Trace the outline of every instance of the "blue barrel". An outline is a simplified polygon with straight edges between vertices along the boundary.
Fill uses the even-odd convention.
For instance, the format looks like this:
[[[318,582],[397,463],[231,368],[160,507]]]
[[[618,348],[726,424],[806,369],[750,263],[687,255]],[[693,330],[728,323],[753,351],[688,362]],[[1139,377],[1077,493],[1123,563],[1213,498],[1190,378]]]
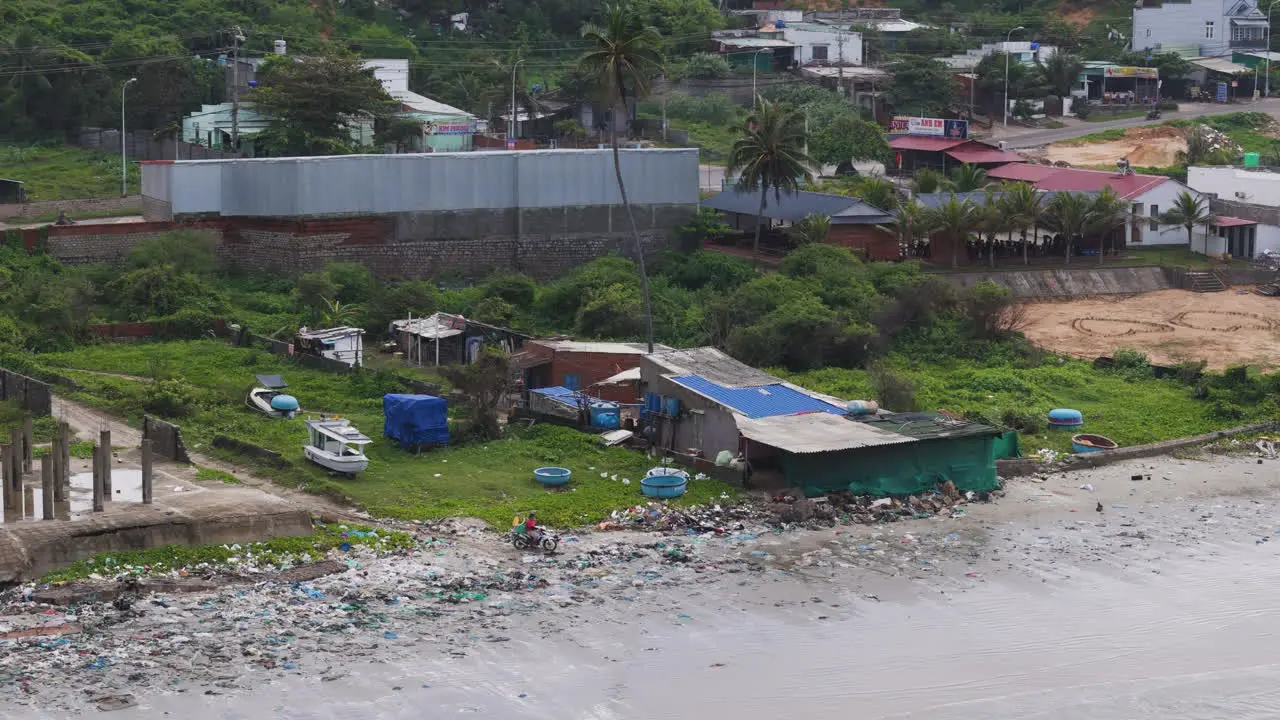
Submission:
[[[678,398],[669,396],[662,397],[663,403],[663,411],[666,415],[674,417],[679,414],[680,403]]]
[[[660,412],[661,408],[661,398],[659,394],[654,392],[645,392],[645,410],[652,412]]]
[[[1067,428],[1079,427],[1083,425],[1083,417],[1080,411],[1073,409],[1060,408],[1051,410],[1048,415],[1050,427]]]

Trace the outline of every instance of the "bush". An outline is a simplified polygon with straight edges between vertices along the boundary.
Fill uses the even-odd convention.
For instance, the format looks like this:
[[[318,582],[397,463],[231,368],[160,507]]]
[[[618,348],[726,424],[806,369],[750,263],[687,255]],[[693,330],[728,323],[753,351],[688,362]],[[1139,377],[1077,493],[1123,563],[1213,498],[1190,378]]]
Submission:
[[[148,384],[145,390],[143,407],[147,412],[167,418],[181,418],[195,413],[199,407],[196,389],[182,379],[175,378],[154,381]]]
[[[1001,424],[1025,434],[1034,435],[1044,432],[1047,427],[1047,418],[1038,413],[1024,410],[1006,409],[1001,416]]]
[[[897,374],[885,365],[875,365],[868,369],[868,378],[873,390],[876,400],[882,409],[897,412],[905,412],[919,410],[916,397],[917,387],[915,383],[907,377]]]
[[[724,94],[713,93],[700,97],[676,91],[668,96],[666,110],[668,117],[683,120],[721,126],[730,124],[740,116],[741,108],[735,104]]]
[[[1238,406],[1232,403],[1219,400],[1214,403],[1211,408],[1212,415],[1216,418],[1226,420],[1236,420],[1243,419],[1246,415],[1245,411]]]
[[[732,73],[732,68],[727,59],[722,55],[707,53],[694,53],[686,62],[683,69],[682,77],[693,79],[721,79],[730,77]]]
[[[700,208],[696,215],[686,224],[680,227],[677,231],[681,240],[682,247],[687,251],[696,251],[701,249],[706,242],[717,242],[728,236],[733,235],[736,231],[726,223],[718,211],[705,208]]]
[[[690,290],[698,290],[706,288],[724,292],[732,290],[754,278],[756,274],[747,260],[720,253],[700,250],[688,255],[669,253],[664,255],[654,269],[654,273],[663,275],[677,286]]]
[[[185,308],[197,308],[206,313],[217,313],[225,311],[227,307],[226,301],[201,277],[193,273],[177,271],[172,265],[160,265],[133,270],[109,283],[105,289],[107,295],[126,320],[137,321],[172,315]]]
[[[1150,363],[1147,355],[1136,350],[1128,348],[1119,348],[1113,354],[1113,368],[1120,370],[1133,370],[1150,371]]]
[[[165,233],[142,242],[129,253],[129,263],[135,268],[146,268],[164,265],[172,266],[178,273],[210,274],[217,268],[218,262],[215,254],[216,240],[211,233],[192,230],[181,230]]]
[[[1002,320],[1013,303],[1012,292],[1006,287],[988,280],[982,280],[965,291],[962,302],[962,309],[975,334],[980,338],[991,340],[999,338],[1005,330]]]

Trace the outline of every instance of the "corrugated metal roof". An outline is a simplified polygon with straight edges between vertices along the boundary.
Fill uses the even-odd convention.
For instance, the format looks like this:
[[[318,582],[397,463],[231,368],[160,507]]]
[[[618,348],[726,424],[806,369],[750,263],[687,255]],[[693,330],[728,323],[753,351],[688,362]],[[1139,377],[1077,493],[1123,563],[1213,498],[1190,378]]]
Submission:
[[[900,150],[943,151],[969,143],[969,140],[955,138],[901,135],[893,138],[889,142],[889,147]]]
[[[994,436],[1000,434],[1003,430],[982,424],[961,420],[955,420],[937,413],[924,412],[906,413],[893,413],[883,412],[878,415],[856,421],[893,433],[903,435],[920,440],[937,439],[952,439],[964,437]]]
[[[797,389],[781,383],[747,388],[735,388],[725,387],[695,375],[672,377],[670,379],[686,388],[751,418],[758,418],[807,412],[821,412],[842,415],[846,413],[846,409],[813,397]]]
[[[967,201],[976,205],[984,205],[987,194],[984,190],[960,193],[938,193],[916,194],[914,198],[918,203],[926,208],[935,209],[948,202],[953,195],[960,202]],[[1042,200],[1042,205],[1047,205],[1058,192],[1041,192]],[[991,195],[994,200],[998,201],[1003,198],[1006,193],[1000,192],[992,192]],[[1078,192],[1074,194],[1093,196],[1099,194],[1096,192]]]
[[[1186,59],[1189,63],[1206,70],[1228,74],[1241,74],[1251,72],[1251,69],[1243,65],[1234,63],[1224,58],[1212,57],[1193,57]]]
[[[416,111],[440,115],[456,116],[475,119],[470,113],[411,91],[398,91],[390,91],[391,96],[400,103]]]
[[[846,196],[805,191],[775,193],[769,190],[765,194],[764,216],[771,219],[793,222],[801,220],[810,215],[825,216],[840,220],[847,224],[865,223],[870,224],[885,222],[890,217],[884,212],[860,199]],[[759,210],[760,195],[758,191],[748,192],[735,186],[701,202],[702,207],[738,214],[756,215]]]
[[[1021,180],[1034,183],[1037,189],[1058,192],[1100,192],[1108,186],[1123,199],[1133,199],[1170,180],[1166,177],[1140,174],[1120,175],[1115,172],[1066,168],[1018,163],[1013,163],[988,171],[987,177],[993,179]]]
[[[739,432],[748,439],[791,453],[804,454],[845,450],[869,447],[917,442],[915,438],[895,433],[869,424],[854,422],[838,415],[824,412],[812,412],[754,419],[746,417],[737,417],[736,422]]]
[[[965,163],[976,163],[980,164],[1018,162],[1024,159],[1020,154],[992,148],[967,148],[963,147],[946,151],[947,155],[958,161]]]
[[[649,353],[647,343],[604,342],[598,342],[567,340],[551,340],[539,339],[531,342],[559,351],[627,355],[641,355]],[[654,352],[664,352],[669,351],[673,348],[658,344],[654,344]]]
[[[342,326],[333,328],[312,330],[301,330],[298,334],[299,338],[308,339],[329,340],[364,334],[364,330],[359,328]]]
[[[597,383],[594,385],[613,385],[624,384],[632,382],[638,382],[642,379],[640,367],[624,370]]]
[[[1218,227],[1227,227],[1253,225],[1259,224],[1255,221],[1235,217],[1225,216],[1215,216],[1211,224]]]
[[[1049,176],[1059,169],[1052,166],[1018,162],[992,169],[987,172],[987,178],[1025,181],[1034,183]]]
[[[753,387],[781,383],[782,380],[741,362],[712,347],[703,347],[676,350],[650,355],[644,358],[658,367],[663,375],[696,375],[725,387]]]
[[[724,45],[735,47],[781,48],[791,47],[795,47],[794,43],[774,39],[762,38],[714,38],[719,42]]]
[[[466,321],[462,316],[438,312],[428,317],[392,321],[392,329],[397,332],[403,332],[420,337],[440,339],[459,335],[464,332]]]

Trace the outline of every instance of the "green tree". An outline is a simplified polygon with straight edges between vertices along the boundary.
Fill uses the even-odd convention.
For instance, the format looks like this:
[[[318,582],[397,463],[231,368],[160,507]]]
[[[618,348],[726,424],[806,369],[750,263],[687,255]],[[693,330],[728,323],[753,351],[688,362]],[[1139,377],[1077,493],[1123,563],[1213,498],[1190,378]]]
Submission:
[[[363,68],[359,58],[345,55],[323,55],[300,61],[282,56],[264,63],[259,75],[261,85],[253,95],[255,107],[271,119],[269,128],[258,136],[258,142],[271,154],[306,155],[343,153],[352,150],[351,125],[359,118],[371,116],[375,118],[386,117],[394,107],[393,101],[370,70]]]
[[[992,190],[988,187],[982,205],[978,206],[979,214],[978,229],[986,242],[989,256],[989,263],[993,268],[995,264],[994,252],[997,237],[1011,231],[1016,227],[1013,223],[1013,219],[1006,213],[1004,208],[999,202]]]
[[[913,176],[912,183],[912,188],[915,193],[920,194],[930,194],[945,190],[949,185],[949,181],[939,172],[931,168],[923,168],[916,171]]]
[[[981,219],[979,208],[966,199],[959,199],[953,193],[947,201],[926,212],[926,224],[948,239],[951,246],[951,266],[955,268],[958,264],[958,251],[961,245],[965,243],[969,234],[978,227]]]
[[[1036,67],[1041,76],[1041,84],[1051,93],[1060,99],[1069,97],[1071,93],[1079,84],[1079,76],[1084,68],[1082,61],[1077,56],[1062,52],[1056,52],[1044,61],[1036,57]]]
[[[406,117],[389,119],[380,123],[374,138],[375,145],[384,147],[389,145],[394,147],[394,152],[398,154],[412,147],[414,140],[423,137],[423,126],[421,121]]]
[[[887,83],[885,91],[887,100],[896,112],[904,114],[918,114],[922,116],[937,116],[955,103],[956,91],[951,70],[933,58],[917,55],[904,55],[896,57],[889,67],[894,76]]]
[[[330,328],[348,326],[355,322],[361,313],[361,309],[357,304],[343,303],[336,299],[324,298],[318,316],[320,325],[325,328]]]
[[[1030,239],[1034,240],[1045,213],[1044,196],[1031,185],[1026,183],[1015,183],[1005,188],[1000,201],[1004,211],[1010,218],[1014,226],[1021,229],[1024,265],[1029,264],[1028,251],[1028,229],[1030,229]]]
[[[863,120],[850,113],[839,117],[834,122],[824,123],[810,136],[810,151],[813,159],[825,165],[838,165],[855,161],[875,161],[888,164],[891,160],[892,154],[884,134],[880,127],[874,123]]]
[[[827,216],[810,214],[801,220],[794,223],[789,234],[793,246],[797,246],[819,243],[824,243],[831,229],[831,218]]]
[[[581,33],[590,48],[578,59],[578,66],[593,77],[597,95],[617,108],[626,108],[628,95],[638,100],[647,98],[651,79],[661,72],[663,64],[659,49],[662,39],[657,29],[650,25],[645,25],[629,6],[620,4],[605,4],[602,25],[585,25]],[[626,192],[621,166],[616,122],[609,122],[616,181],[633,237],[636,259],[640,275],[648,351],[653,351],[653,320],[648,277],[645,269],[644,250]]]
[[[782,191],[795,192],[802,182],[813,182],[812,169],[816,163],[804,152],[803,118],[798,112],[761,98],[755,111],[748,119],[744,135],[735,142],[730,154],[727,172],[740,178],[740,187],[749,192],[759,191],[760,199],[752,251],[753,265],[758,265],[759,244],[764,220],[763,215],[768,191],[772,188],[776,200],[780,201]]]
[[[976,92],[982,97],[989,99],[989,108],[1004,108],[998,116],[992,113],[993,117],[1004,118],[1004,112],[1011,109],[1005,103],[1005,70],[1008,66],[1008,101],[1011,105],[1020,98],[1029,97],[1041,94],[1044,88],[1041,82],[1041,74],[1033,68],[1014,61],[1006,63],[1008,59],[1005,53],[993,53],[982,58],[974,72],[977,77]]]
[[[1110,187],[1106,188],[1092,199],[1089,211],[1088,231],[1099,235],[1099,265],[1103,264],[1106,248],[1107,238],[1116,230],[1124,226],[1128,220],[1129,208],[1127,201],[1117,195]]]
[[[1085,194],[1069,192],[1060,192],[1054,196],[1047,207],[1044,220],[1046,227],[1062,235],[1065,243],[1065,264],[1069,265],[1074,244],[1088,228],[1092,201]]]
[[[1175,198],[1171,207],[1159,216],[1159,223],[1169,225],[1182,225],[1188,232],[1188,250],[1192,246],[1194,228],[1199,227],[1207,227],[1213,222],[1214,216],[1209,207],[1209,203],[1203,196],[1195,195],[1188,191],[1182,191]]]
[[[711,79],[723,79],[732,75],[732,67],[724,56],[716,54],[702,52],[693,54],[683,65],[681,77],[685,78],[702,80]]]
[[[891,212],[899,203],[897,188],[892,182],[882,177],[869,177],[862,180],[856,189],[857,196],[875,208]]]
[[[953,168],[951,172],[951,182],[955,192],[970,192],[982,189],[987,183],[986,171],[976,165],[966,163]]]
[[[717,7],[708,0],[634,0],[636,12],[644,24],[656,28],[668,42],[671,51],[682,54],[705,47],[711,32],[725,27],[725,19]]]

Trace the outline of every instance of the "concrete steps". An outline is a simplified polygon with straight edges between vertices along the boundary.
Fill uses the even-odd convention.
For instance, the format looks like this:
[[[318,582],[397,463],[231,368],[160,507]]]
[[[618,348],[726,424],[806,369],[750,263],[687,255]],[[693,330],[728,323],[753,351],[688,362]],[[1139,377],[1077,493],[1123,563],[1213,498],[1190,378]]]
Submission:
[[[1184,285],[1185,289],[1198,293],[1219,292],[1225,291],[1227,287],[1219,277],[1214,272],[1206,272],[1188,271],[1185,276]]]

